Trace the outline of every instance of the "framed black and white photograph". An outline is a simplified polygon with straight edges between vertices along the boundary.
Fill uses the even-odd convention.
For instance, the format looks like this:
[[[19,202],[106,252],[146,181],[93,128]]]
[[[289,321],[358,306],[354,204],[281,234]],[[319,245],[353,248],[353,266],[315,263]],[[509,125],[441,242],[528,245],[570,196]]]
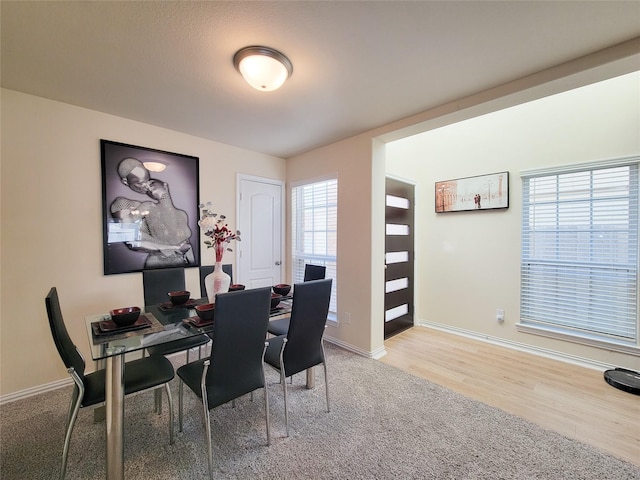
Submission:
[[[436,182],[435,187],[435,212],[440,213],[462,211],[474,211],[494,209],[505,209],[509,207],[509,176],[508,172],[497,173]]]
[[[199,178],[198,157],[190,156],[105,140],[101,140],[103,210],[104,270],[105,275],[173,267],[194,267],[200,264],[199,228],[198,224]]]

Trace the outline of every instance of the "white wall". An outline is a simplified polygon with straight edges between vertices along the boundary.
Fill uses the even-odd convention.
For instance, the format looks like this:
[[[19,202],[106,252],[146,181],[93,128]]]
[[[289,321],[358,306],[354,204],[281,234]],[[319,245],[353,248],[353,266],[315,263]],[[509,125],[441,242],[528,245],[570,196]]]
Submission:
[[[531,345],[597,361],[637,369],[640,365],[638,357],[517,332],[515,325],[519,320],[520,245],[521,217],[521,170],[640,154],[640,74],[633,73],[444,127],[387,144],[386,158],[387,172],[416,181],[417,320],[518,343]],[[434,183],[438,181],[509,170],[510,202],[508,210],[435,214]],[[505,309],[505,321],[502,325],[495,320],[495,308]]]
[[[1,236],[0,347],[0,396],[39,386],[68,377],[51,338],[43,299],[53,285],[57,287],[66,324],[74,341],[81,349],[88,362],[88,370],[93,370],[84,327],[84,316],[122,306],[142,304],[143,296],[141,273],[103,276],[102,213],[100,138],[199,157],[201,201],[212,201],[217,210],[225,213],[233,226],[236,213],[236,172],[281,180],[285,180],[285,160],[66,104],[2,89]],[[199,292],[198,268],[187,269],[187,289]],[[202,264],[211,264],[215,261],[212,252],[203,249]]]

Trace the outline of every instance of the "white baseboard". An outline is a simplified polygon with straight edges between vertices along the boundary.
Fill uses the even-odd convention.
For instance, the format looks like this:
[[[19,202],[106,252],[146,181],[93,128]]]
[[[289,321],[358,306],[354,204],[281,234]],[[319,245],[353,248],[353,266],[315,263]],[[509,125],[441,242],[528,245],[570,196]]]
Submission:
[[[600,371],[615,368],[615,366],[585,358],[572,355],[552,350],[512,341],[454,327],[447,325],[424,321],[417,322],[416,326],[434,329],[497,345],[540,356]]]
[[[325,335],[324,338],[327,342],[334,344],[340,347],[364,357],[378,359],[386,355],[386,351],[383,346],[378,349],[373,351],[369,351],[363,350],[350,344],[346,343],[332,337]]]
[[[73,380],[69,377],[64,379],[18,391],[7,395],[0,396],[0,406],[11,402],[24,399],[29,397],[61,388],[73,385]]]

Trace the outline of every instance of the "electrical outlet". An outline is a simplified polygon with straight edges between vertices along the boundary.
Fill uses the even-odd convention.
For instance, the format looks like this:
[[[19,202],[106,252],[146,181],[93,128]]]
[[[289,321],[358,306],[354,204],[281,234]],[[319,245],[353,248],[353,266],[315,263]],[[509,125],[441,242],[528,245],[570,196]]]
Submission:
[[[504,309],[496,309],[496,320],[501,323],[504,322]]]
[[[351,313],[349,312],[345,312],[343,316],[344,320],[344,322],[346,325],[350,325],[351,323]]]

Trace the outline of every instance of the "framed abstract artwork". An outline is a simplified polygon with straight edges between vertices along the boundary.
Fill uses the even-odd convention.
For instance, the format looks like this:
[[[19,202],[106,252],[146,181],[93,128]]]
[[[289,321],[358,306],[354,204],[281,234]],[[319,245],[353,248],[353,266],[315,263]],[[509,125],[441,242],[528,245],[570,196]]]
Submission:
[[[105,140],[101,139],[104,275],[115,274],[170,267],[194,267],[200,264],[200,250],[198,221],[199,181],[199,159],[195,157]]]
[[[494,209],[505,209],[509,207],[509,172],[502,172],[492,174],[435,182],[435,213],[441,213],[463,211],[476,211]]]

